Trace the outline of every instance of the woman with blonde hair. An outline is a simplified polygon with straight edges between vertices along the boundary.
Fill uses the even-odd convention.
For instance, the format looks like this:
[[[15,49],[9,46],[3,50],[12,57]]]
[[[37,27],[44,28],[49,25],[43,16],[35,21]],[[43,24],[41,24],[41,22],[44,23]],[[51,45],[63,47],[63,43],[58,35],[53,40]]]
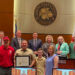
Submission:
[[[52,75],[52,69],[54,68],[58,68],[58,64],[59,58],[56,53],[55,55],[54,53],[54,49],[55,51],[54,45],[50,45],[48,48],[48,56],[46,60],[46,75]]]
[[[63,57],[67,58],[67,54],[69,53],[69,46],[68,45],[64,40],[63,36],[59,36],[57,40],[58,42],[56,45],[56,53],[61,57],[59,58]]]
[[[45,39],[46,42],[42,45],[43,53],[44,51],[44,56],[47,57],[48,55],[48,50],[47,52],[49,45],[54,45],[55,47],[55,44],[53,42],[53,37],[51,35],[47,35]]]

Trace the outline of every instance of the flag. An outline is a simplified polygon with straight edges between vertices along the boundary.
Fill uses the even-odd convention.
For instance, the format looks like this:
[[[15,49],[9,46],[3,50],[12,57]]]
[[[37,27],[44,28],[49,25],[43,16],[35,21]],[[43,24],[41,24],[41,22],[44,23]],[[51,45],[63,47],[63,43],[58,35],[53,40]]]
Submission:
[[[14,23],[14,30],[13,34],[14,32],[13,37],[16,37],[17,27],[17,20],[15,18]]]
[[[75,35],[75,27],[74,25],[74,30],[72,36],[72,42],[74,42],[74,38],[73,38]]]
[[[17,20],[15,20],[15,36],[16,38],[17,26]]]

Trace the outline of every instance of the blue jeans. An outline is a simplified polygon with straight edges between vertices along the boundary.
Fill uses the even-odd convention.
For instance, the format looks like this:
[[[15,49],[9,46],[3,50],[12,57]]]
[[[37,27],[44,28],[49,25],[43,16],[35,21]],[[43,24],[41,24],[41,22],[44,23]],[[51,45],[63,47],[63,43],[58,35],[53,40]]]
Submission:
[[[11,75],[11,68],[4,68],[0,67],[0,75]]]

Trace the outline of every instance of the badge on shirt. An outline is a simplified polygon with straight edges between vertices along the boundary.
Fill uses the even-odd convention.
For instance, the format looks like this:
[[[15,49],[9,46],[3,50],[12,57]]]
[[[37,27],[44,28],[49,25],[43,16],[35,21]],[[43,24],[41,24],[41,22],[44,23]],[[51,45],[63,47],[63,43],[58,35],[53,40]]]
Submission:
[[[12,51],[10,49],[9,53],[12,54]]]

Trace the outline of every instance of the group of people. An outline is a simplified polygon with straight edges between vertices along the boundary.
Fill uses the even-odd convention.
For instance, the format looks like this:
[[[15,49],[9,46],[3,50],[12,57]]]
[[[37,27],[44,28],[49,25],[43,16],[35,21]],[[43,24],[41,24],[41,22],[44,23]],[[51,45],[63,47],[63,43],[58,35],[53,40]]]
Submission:
[[[11,69],[13,66],[17,66],[16,65],[15,57],[18,56],[22,56],[29,55],[30,57],[30,66],[28,67],[35,67],[36,69],[36,71],[37,75],[52,75],[52,69],[54,68],[58,68],[58,63],[60,58],[68,58],[67,54],[68,55],[69,54],[71,59],[75,59],[75,35],[72,39],[72,43],[71,41],[70,45],[67,44],[64,39],[63,36],[59,36],[57,39],[57,43],[56,45],[53,41],[53,39],[52,35],[47,35],[45,39],[46,42],[44,43],[42,43],[42,40],[38,38],[38,33],[34,32],[32,36],[34,38],[30,40],[29,41],[25,40],[22,38],[21,37],[21,32],[19,29],[16,33],[16,37],[14,38],[12,38],[11,43],[9,38],[8,36],[4,36],[4,32],[2,31],[0,31],[0,75],[11,75]]]

